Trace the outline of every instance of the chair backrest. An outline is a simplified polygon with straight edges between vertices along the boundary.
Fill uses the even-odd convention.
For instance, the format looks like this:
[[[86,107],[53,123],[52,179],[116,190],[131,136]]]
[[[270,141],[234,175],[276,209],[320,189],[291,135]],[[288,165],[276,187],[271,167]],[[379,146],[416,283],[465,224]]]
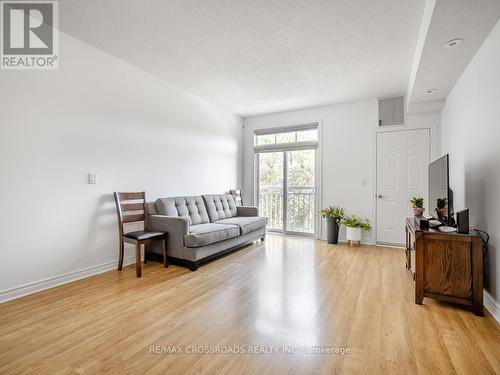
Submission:
[[[243,204],[242,193],[240,189],[235,189],[237,190],[230,190],[230,193],[233,197],[236,206],[243,206]]]
[[[123,224],[126,223],[138,222],[146,220],[145,213],[145,200],[146,202],[145,192],[114,192],[114,196],[116,205],[119,222],[120,234],[123,234]]]

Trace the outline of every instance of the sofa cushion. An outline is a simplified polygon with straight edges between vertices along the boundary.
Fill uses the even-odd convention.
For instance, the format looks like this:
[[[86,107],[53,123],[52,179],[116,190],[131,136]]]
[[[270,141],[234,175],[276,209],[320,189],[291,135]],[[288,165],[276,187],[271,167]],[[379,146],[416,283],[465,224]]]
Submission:
[[[236,225],[241,229],[241,234],[245,234],[254,231],[267,225],[267,218],[261,217],[233,217],[225,219],[219,220],[215,224],[227,224]]]
[[[240,228],[235,225],[207,223],[204,224],[194,225],[190,227],[190,233],[184,236],[184,242],[185,246],[190,248],[195,247],[199,247],[236,237],[240,236]]]
[[[167,216],[176,216],[189,217],[191,226],[210,222],[203,198],[200,196],[186,196],[184,197],[175,197],[161,198],[156,201],[156,208],[159,214]]]
[[[237,210],[236,205],[233,198],[230,194],[216,194],[212,195],[202,195],[205,202],[209,217],[211,222],[235,216],[237,215]]]

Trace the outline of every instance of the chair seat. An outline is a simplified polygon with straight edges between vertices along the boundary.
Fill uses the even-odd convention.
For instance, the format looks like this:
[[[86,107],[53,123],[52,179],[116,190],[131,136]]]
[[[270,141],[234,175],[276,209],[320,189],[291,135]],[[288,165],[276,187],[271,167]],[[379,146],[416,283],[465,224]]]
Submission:
[[[158,231],[149,231],[142,230],[138,231],[135,231],[127,233],[124,234],[124,237],[140,241],[154,238],[163,236],[167,233],[166,232]]]

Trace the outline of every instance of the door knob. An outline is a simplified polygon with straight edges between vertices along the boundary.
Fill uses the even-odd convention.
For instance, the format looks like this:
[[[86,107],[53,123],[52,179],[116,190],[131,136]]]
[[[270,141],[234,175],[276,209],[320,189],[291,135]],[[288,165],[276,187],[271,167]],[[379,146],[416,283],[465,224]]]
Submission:
[[[378,194],[377,196],[378,198],[382,198],[385,197],[381,194]]]

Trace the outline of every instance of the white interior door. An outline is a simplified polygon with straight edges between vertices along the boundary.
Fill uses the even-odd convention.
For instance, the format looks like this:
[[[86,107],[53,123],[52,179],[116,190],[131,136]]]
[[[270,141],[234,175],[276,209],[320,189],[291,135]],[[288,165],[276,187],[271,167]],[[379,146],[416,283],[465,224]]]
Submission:
[[[410,201],[413,196],[422,197],[427,201],[428,182],[428,168],[430,153],[430,140],[429,129],[419,129],[406,131],[382,132],[377,134],[377,224],[377,242],[387,244],[404,245],[404,226],[405,218],[412,216]]]

